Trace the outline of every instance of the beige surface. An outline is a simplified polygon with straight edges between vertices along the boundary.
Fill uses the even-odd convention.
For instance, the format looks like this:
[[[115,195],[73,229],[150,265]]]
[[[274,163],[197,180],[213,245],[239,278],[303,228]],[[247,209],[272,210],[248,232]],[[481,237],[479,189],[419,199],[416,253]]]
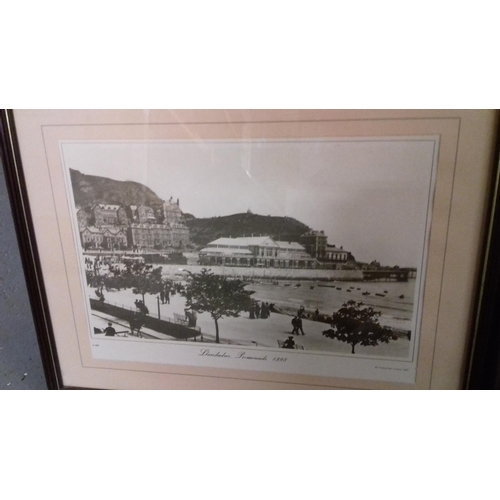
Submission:
[[[110,388],[311,388],[335,387],[356,388],[460,388],[467,360],[470,327],[472,320],[491,171],[496,115],[494,111],[312,111],[140,111],[16,111],[15,116],[22,157],[58,352],[65,385]],[[70,210],[61,163],[59,140],[136,140],[240,138],[378,137],[439,136],[440,146],[424,294],[422,322],[416,384],[409,385],[233,370],[207,369],[188,367],[102,361],[92,359],[88,335],[88,327]]]

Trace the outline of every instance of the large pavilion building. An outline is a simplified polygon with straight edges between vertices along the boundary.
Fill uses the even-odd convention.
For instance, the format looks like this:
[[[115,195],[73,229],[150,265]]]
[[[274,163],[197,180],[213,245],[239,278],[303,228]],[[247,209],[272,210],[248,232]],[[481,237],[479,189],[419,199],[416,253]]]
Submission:
[[[295,242],[274,241],[270,236],[262,236],[258,237],[220,238],[211,242],[199,252],[199,265],[218,265],[248,267],[300,268],[316,268],[318,263],[308,254],[303,246]]]

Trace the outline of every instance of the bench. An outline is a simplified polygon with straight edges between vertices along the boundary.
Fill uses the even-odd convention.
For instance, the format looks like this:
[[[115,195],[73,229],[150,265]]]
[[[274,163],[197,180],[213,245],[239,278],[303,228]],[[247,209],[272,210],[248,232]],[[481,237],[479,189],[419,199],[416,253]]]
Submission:
[[[186,316],[177,313],[173,313],[174,318],[174,322],[181,325],[186,326],[188,325],[188,320],[184,317]]]

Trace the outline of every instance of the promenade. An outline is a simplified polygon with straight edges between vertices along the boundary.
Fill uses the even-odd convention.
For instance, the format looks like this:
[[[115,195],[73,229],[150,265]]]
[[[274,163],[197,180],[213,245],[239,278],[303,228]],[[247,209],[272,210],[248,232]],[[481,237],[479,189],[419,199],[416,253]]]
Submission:
[[[291,280],[313,280],[329,281],[333,280],[344,281],[361,281],[363,278],[363,272],[359,270],[336,270],[314,269],[278,268],[243,267],[237,266],[212,266],[188,265],[182,266],[170,264],[161,264],[163,272],[163,276],[173,279],[185,277],[188,271],[194,273],[198,273],[204,268],[212,270],[215,274],[242,279],[259,280],[274,280],[278,279]]]
[[[274,348],[278,348],[278,340],[283,341],[292,333],[291,316],[274,313],[267,319],[250,319],[248,313],[244,312],[239,318],[224,318],[219,320],[219,327],[220,343],[225,344]],[[325,337],[321,333],[327,329],[329,325],[304,319],[303,328],[305,335],[295,336],[295,342],[308,351],[327,352],[351,355],[351,346],[345,343]],[[410,343],[407,339],[401,338],[388,344],[371,347],[356,346],[356,356],[379,356],[402,359],[408,356]],[[134,295],[131,290],[105,292],[106,302],[135,309],[134,301],[141,297]],[[177,294],[170,297],[170,304],[160,304],[160,315],[162,319],[174,318],[174,313],[184,315],[185,299]],[[205,343],[215,342],[215,324],[209,313],[200,313],[198,317],[197,326],[201,328]],[[146,295],[145,300],[150,315],[158,318],[158,302],[155,296]],[[94,289],[87,288],[89,297],[95,298]]]

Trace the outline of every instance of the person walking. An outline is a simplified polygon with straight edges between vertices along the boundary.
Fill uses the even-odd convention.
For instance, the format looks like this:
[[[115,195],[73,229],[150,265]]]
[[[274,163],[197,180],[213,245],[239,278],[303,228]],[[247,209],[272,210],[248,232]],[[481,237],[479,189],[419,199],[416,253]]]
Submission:
[[[267,306],[266,303],[263,302],[261,308],[261,315],[260,313],[261,319],[267,319],[269,316],[269,311]]]
[[[185,319],[187,320],[188,324],[188,326],[192,326],[190,324],[192,321],[191,317],[191,313],[189,309],[187,308],[184,309],[185,315]]]
[[[302,319],[299,315],[297,318],[296,325],[297,331],[297,335],[299,335],[299,329],[301,333],[303,335],[305,335],[304,331],[303,330],[302,323]]]
[[[261,309],[261,308],[258,303],[259,302],[255,302],[255,317],[258,318],[260,317]]]
[[[189,312],[188,323],[188,327],[190,327],[195,328],[197,323],[197,314],[195,310],[190,310]]]

